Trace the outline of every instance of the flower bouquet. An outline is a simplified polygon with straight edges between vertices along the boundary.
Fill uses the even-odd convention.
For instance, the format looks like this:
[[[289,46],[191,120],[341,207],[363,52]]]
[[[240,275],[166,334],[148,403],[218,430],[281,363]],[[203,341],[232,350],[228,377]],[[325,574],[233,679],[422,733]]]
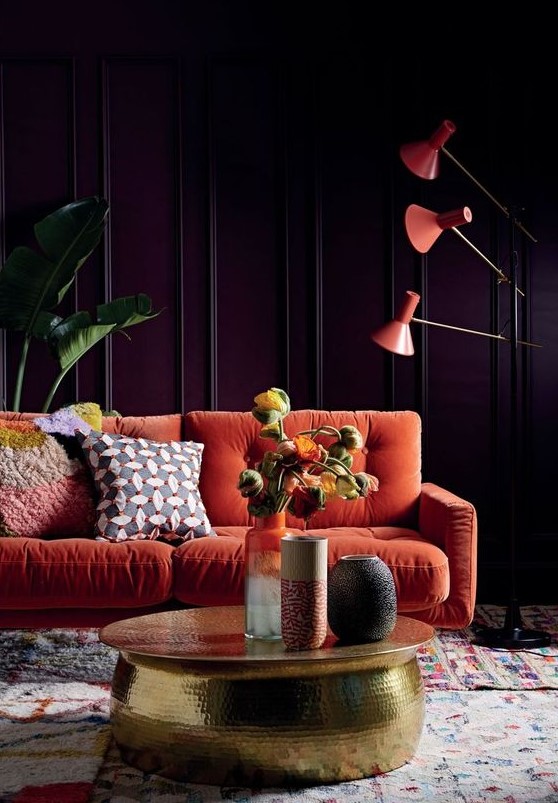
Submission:
[[[337,497],[350,501],[366,497],[379,489],[378,478],[364,472],[352,473],[353,455],[364,446],[362,435],[353,425],[345,425],[339,429],[327,424],[289,436],[285,433],[284,420],[291,410],[289,395],[279,387],[255,396],[252,414],[262,425],[260,436],[276,442],[274,448],[266,451],[260,463],[240,472],[237,488],[248,501],[248,511],[257,518],[256,526],[247,533],[245,547],[245,635],[249,638],[277,639],[281,637],[281,596],[280,557],[281,537],[286,534],[285,511],[306,521],[317,511],[325,509],[327,500]],[[332,440],[327,448],[315,439],[319,437]]]
[[[284,390],[273,388],[256,396],[252,414],[262,425],[260,437],[276,441],[276,449],[266,451],[262,461],[253,469],[245,469],[240,473],[238,488],[243,496],[249,498],[248,511],[255,516],[266,516],[287,510],[296,517],[308,520],[314,512],[325,509],[326,501],[331,498],[338,497],[349,500],[365,497],[379,488],[378,478],[364,472],[352,473],[353,454],[363,447],[362,434],[352,425],[343,426],[339,430],[329,425],[322,425],[313,430],[303,431],[289,437],[285,433],[283,422],[291,409],[289,397]],[[332,441],[327,449],[315,440],[318,435],[328,436]]]

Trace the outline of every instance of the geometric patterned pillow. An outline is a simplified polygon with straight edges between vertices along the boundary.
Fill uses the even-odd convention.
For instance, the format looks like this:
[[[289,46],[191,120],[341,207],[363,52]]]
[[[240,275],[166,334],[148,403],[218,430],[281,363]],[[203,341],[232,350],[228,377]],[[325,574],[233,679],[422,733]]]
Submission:
[[[98,497],[95,533],[97,540],[116,542],[131,540],[163,540],[174,545],[202,536],[217,536],[210,523],[198,489],[203,444],[190,441],[183,442],[173,441],[161,443],[151,440],[92,430],[89,434],[76,432],[76,437],[81,445],[92,474]]]
[[[70,455],[58,435],[45,432],[32,420],[3,420],[0,429],[0,536],[37,538],[48,537],[92,537],[95,518],[95,490],[88,470],[81,461]]]

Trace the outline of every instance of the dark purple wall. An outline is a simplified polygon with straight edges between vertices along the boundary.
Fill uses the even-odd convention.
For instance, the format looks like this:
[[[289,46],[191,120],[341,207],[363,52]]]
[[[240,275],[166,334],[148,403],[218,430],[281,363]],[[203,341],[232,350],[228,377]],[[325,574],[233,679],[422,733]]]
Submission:
[[[481,337],[414,325],[415,358],[391,357],[371,343],[368,333],[391,315],[407,288],[422,294],[417,316],[485,332],[509,332],[509,293],[487,264],[453,232],[445,232],[426,255],[417,254],[407,239],[403,223],[406,207],[413,202],[438,212],[470,206],[474,220],[460,231],[507,274],[511,267],[509,218],[444,155],[439,179],[425,182],[408,172],[398,157],[400,143],[427,138],[447,118],[458,126],[446,149],[506,208],[516,209],[537,243],[521,237],[515,242],[520,286],[527,292],[519,307],[520,335],[545,347],[519,350],[516,510],[518,515],[519,590],[524,597],[552,601],[558,542],[553,497],[556,478],[558,369],[557,195],[554,132],[545,121],[553,68],[540,27],[524,19],[501,31],[469,18],[447,20],[394,14],[383,29],[362,17],[362,4],[346,3],[328,16],[295,3],[98,2],[87,17],[69,2],[1,4],[0,243],[2,261],[15,245],[32,242],[32,224],[73,198],[99,194],[110,203],[109,225],[102,244],[82,269],[66,310],[87,309],[119,295],[147,292],[162,315],[94,348],[60,387],[53,406],[90,398],[126,414],[153,414],[203,408],[246,410],[257,392],[277,384],[289,391],[294,406],[339,409],[416,409],[424,419],[424,476],[475,502],[480,518],[479,600],[496,601],[510,587],[506,567],[509,551],[510,347]],[[21,407],[39,409],[55,371],[52,359],[34,343]],[[10,407],[19,340],[8,332],[0,341],[0,394]],[[531,55],[523,60],[518,43],[530,40]]]

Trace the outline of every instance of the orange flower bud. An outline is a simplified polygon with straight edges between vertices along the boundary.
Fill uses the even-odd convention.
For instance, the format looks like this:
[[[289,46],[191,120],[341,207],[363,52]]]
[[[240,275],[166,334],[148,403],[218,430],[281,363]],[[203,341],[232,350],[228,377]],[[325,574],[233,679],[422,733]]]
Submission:
[[[313,439],[306,435],[297,434],[292,438],[295,445],[298,457],[303,462],[313,462],[319,460],[321,455],[320,447]]]

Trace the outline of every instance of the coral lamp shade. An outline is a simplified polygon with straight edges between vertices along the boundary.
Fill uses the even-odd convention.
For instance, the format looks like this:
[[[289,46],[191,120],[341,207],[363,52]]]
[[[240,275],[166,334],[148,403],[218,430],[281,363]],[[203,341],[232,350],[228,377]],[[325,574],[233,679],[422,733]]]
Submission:
[[[405,298],[395,318],[371,333],[370,339],[375,342],[383,348],[393,353],[405,356],[411,356],[415,353],[409,325],[412,319],[415,310],[420,300],[420,295],[413,291],[406,291]]]
[[[405,226],[408,237],[415,249],[422,253],[426,253],[445,229],[456,227],[472,221],[472,211],[467,207],[439,214],[413,203],[407,209],[405,215]]]
[[[439,166],[440,150],[456,129],[455,123],[445,119],[440,126],[428,140],[406,144],[400,147],[400,155],[402,160],[411,172],[424,179],[435,179],[439,173]]]

